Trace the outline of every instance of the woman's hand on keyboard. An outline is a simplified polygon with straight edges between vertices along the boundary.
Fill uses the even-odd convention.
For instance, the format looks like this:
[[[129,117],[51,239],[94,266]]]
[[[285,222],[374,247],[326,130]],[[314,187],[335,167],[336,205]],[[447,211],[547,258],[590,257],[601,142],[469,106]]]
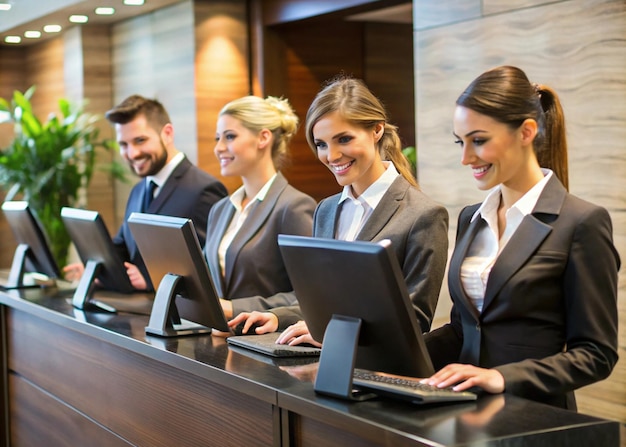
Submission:
[[[504,379],[500,372],[494,369],[486,369],[467,364],[449,364],[430,377],[420,382],[439,387],[452,387],[456,391],[462,391],[474,387],[479,387],[489,393],[495,394],[504,392],[505,386]]]
[[[321,347],[321,344],[313,339],[304,320],[301,320],[285,329],[278,338],[276,342],[280,344],[298,345],[306,343],[317,347]]]

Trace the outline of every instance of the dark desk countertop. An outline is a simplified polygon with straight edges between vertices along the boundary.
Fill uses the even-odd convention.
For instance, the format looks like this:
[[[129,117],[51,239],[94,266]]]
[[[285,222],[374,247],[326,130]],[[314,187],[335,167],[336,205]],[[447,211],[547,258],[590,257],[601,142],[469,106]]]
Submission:
[[[619,423],[555,408],[509,395],[484,395],[476,402],[429,406],[421,406],[387,398],[354,403],[315,394],[313,387],[317,364],[315,358],[276,359],[239,348],[230,347],[223,338],[207,335],[166,338],[145,335],[144,329],[148,322],[152,296],[144,294],[129,296],[98,292],[97,298],[119,308],[117,315],[77,310],[71,306],[71,292],[52,288],[0,291],[0,303],[108,342],[175,367],[269,401],[276,401],[279,407],[316,420],[357,432],[373,426],[389,430],[389,439],[412,440],[425,445],[467,446],[471,445],[532,446],[619,445]]]

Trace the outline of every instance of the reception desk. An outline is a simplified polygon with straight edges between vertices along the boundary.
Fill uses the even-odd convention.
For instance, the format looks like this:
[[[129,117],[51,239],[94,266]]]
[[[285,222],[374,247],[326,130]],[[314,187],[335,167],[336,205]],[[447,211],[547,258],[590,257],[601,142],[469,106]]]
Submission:
[[[74,309],[69,302],[71,294],[51,288],[0,292],[2,381],[0,414],[2,423],[0,446],[272,446],[562,446],[619,446],[619,423],[554,408],[507,395],[480,397],[477,402],[437,406],[420,406],[390,399],[380,399],[354,403],[317,395],[313,390],[316,362],[311,359],[274,359],[228,346],[225,340],[207,335],[167,339],[144,335],[151,300],[145,296],[122,297],[106,295],[99,298],[126,310],[115,314],[93,313]]]

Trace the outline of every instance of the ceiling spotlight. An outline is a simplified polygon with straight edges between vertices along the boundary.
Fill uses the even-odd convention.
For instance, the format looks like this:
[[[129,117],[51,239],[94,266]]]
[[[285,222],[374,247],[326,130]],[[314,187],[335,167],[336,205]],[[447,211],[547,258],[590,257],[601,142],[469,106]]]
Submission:
[[[39,31],[25,31],[24,33],[24,37],[27,38],[40,38],[41,36],[41,32]]]
[[[7,11],[11,9],[11,4],[6,2],[0,2],[0,11]]]
[[[51,24],[53,25],[45,25],[43,28],[44,32],[49,33],[56,33],[61,31],[62,29],[63,28],[59,25]]]
[[[146,2],[143,0],[124,0],[124,4],[126,5],[139,6],[144,4]]]
[[[4,43],[16,44],[21,42],[21,37],[19,36],[6,36],[4,40],[6,42]]]
[[[98,15],[112,15],[115,13],[115,9],[111,7],[99,7],[95,9],[95,13]]]
[[[72,15],[69,17],[69,21],[73,23],[87,23],[88,21],[88,16],[84,15]]]

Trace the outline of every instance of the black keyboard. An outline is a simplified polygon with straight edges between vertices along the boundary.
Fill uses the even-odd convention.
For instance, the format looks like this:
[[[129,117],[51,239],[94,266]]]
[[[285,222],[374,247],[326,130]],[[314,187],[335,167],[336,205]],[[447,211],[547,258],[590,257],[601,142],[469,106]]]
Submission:
[[[420,379],[383,373],[369,371],[360,369],[355,369],[353,377],[353,384],[372,391],[410,400],[419,403],[429,403],[476,400],[477,394],[467,391],[455,391],[450,388],[439,388],[426,384],[420,383]]]
[[[268,333],[260,335],[248,335],[232,336],[227,338],[227,342],[233,345],[241,347],[275,357],[319,356],[322,349],[306,345],[298,345],[294,346],[279,344],[275,343],[280,333]]]

